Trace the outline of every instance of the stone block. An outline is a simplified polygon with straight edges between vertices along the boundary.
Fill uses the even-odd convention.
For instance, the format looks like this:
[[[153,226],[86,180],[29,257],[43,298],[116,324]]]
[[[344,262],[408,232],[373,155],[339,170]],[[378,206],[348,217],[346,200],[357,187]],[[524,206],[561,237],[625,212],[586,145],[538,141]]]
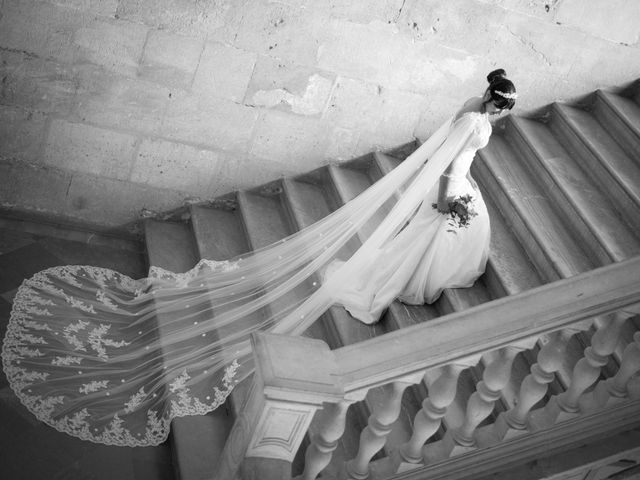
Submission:
[[[334,84],[334,76],[311,67],[303,66],[265,56],[260,56],[256,65],[247,93],[245,103],[257,106],[281,109],[299,114],[312,116],[321,114],[326,108]]]
[[[190,87],[204,46],[204,40],[196,37],[189,37],[164,31],[152,30],[149,34],[144,50],[144,54],[139,73],[139,77],[170,87],[179,88],[185,90]]]
[[[131,163],[136,142],[136,138],[133,136],[83,124],[69,122],[59,119],[54,119],[51,123],[45,145],[44,154],[44,163],[64,170],[84,172],[115,179],[129,179]]]
[[[243,189],[247,189],[258,186],[283,177],[301,173],[308,171],[304,167],[296,164],[271,158],[264,158],[249,154],[240,158],[236,158],[234,162],[226,162],[225,165],[224,175],[220,175],[220,181],[227,179],[228,191]],[[222,184],[220,192],[226,187]]]
[[[518,70],[517,64],[532,71],[537,66],[541,72],[545,69],[554,68],[562,64],[566,70],[571,63],[566,60],[574,57],[578,49],[582,50],[581,44],[584,38],[584,34],[578,34],[545,22],[518,14],[514,12],[509,12],[504,19],[506,26],[497,31],[498,35],[497,39],[502,46],[501,50],[508,57],[517,59],[512,68],[504,67],[510,75],[516,74]]]
[[[561,2],[557,1],[541,0],[478,0],[478,3],[484,4],[484,8],[499,7],[506,10],[520,13],[530,17],[536,17],[540,19],[552,22]],[[458,1],[457,9],[461,7],[462,2]],[[463,3],[468,4],[468,2]]]
[[[247,151],[252,133],[258,114],[255,109],[223,99],[210,99],[204,100],[200,97],[187,94],[175,94],[170,100],[161,129],[161,135],[173,140],[219,149],[241,152]]]
[[[45,165],[38,165],[0,161],[0,203],[3,207],[29,211],[43,215],[50,215],[55,218],[65,218],[73,222],[110,229],[119,228],[138,220],[143,209],[158,212],[170,211],[181,206],[189,195],[175,190],[155,188],[149,186],[76,172],[67,172]]]
[[[640,55],[638,55],[638,47],[631,47],[621,44],[614,44],[610,41],[592,36],[586,35],[580,42],[580,58],[566,66],[566,73],[562,78],[565,82],[562,89],[558,89],[560,93],[570,91],[573,95],[585,93],[596,88],[618,87],[638,78],[640,70]],[[574,46],[579,42],[575,41]]]
[[[328,34],[319,49],[318,56],[318,67],[335,72],[343,76],[366,81],[388,87],[396,82],[393,78],[402,78],[406,74],[406,70],[399,70],[395,67],[407,53],[411,47],[409,39],[401,36],[395,26],[378,22],[364,25],[342,20],[333,19],[327,27]]]
[[[630,45],[636,45],[640,40],[640,30],[638,26],[640,22],[640,3],[623,0],[567,0],[560,3],[555,20],[562,24],[582,30],[592,36],[602,38],[614,42]]]
[[[133,23],[118,21],[105,21],[97,19],[92,19],[77,30],[74,37],[74,42],[78,49],[78,60],[90,62],[101,66],[108,70],[130,76],[136,76],[143,49],[147,35],[148,27]]]
[[[79,11],[88,12],[97,15],[109,17],[114,17],[118,6],[118,0],[49,0],[54,4],[63,7],[74,9]]]
[[[367,149],[388,148],[400,145],[414,140],[414,130],[428,104],[424,96],[404,91],[384,90],[381,95],[382,103],[379,113],[377,123],[372,131],[361,137],[361,142],[366,142]]]
[[[201,195],[207,195],[216,190],[215,185],[216,180],[220,178],[224,163],[223,154],[209,150],[204,150],[182,144],[160,140],[143,140],[135,159],[131,175],[131,181],[161,188],[169,188]]]
[[[427,139],[456,111],[462,107],[466,98],[463,96],[454,96],[457,92],[438,92],[434,94],[426,96],[425,101],[425,108],[421,113],[418,121],[415,126],[413,133],[414,137],[423,141]],[[480,79],[479,86],[482,86],[482,79]],[[476,96],[482,93],[480,89]]]
[[[79,68],[78,83],[79,84],[75,106],[72,113],[72,118],[79,122],[89,122],[97,125],[130,131],[151,134],[158,134],[164,112],[170,99],[171,92],[168,88],[142,80],[129,78],[106,71],[100,67],[88,65]]]
[[[448,49],[433,39],[419,41],[400,31],[396,25],[377,22],[365,25],[334,19],[327,28],[331,33],[319,48],[318,63],[321,68],[336,72],[343,76],[366,81],[383,87],[420,93],[427,93],[448,83],[455,83],[456,87],[464,86],[464,82],[476,77],[479,57],[460,49]],[[353,55],[354,50],[359,52],[357,56]]]
[[[208,42],[205,47],[199,62],[191,90],[196,94],[207,97],[222,98],[241,103],[244,98],[256,61],[257,54],[220,43]]]
[[[425,42],[429,47],[429,53],[437,58],[446,58],[450,55],[461,54],[474,54],[484,58],[490,51],[496,47],[495,35],[497,31],[508,26],[503,19],[510,10],[501,5],[501,0],[486,2],[471,2],[467,0],[436,0],[431,2],[410,1],[405,4],[395,23],[402,36],[416,42],[417,49],[421,50],[420,43]],[[516,13],[521,17],[532,18],[527,14]]]
[[[278,161],[295,163],[303,171],[313,168],[322,164],[326,157],[328,128],[327,124],[318,119],[300,116],[277,111],[267,111],[256,125],[256,130],[251,148],[251,153],[260,157],[274,159]]]
[[[481,94],[486,86],[485,80],[488,72],[494,68],[493,66],[482,68],[482,61],[479,56],[462,51],[449,51],[429,42],[416,42],[412,48],[407,48],[406,54],[396,62],[394,74],[389,76],[389,88],[419,93],[424,95],[433,93],[450,95],[452,87],[455,88],[455,94],[460,98],[462,103],[471,96]],[[476,89],[479,82],[483,87],[479,93]]]
[[[225,2],[195,2],[191,0],[155,0],[151,3],[147,0],[119,0],[117,11],[118,18],[133,22],[142,23],[152,27],[192,36],[206,37],[210,33],[225,25],[227,10],[234,10]],[[243,10],[244,6],[237,10]]]
[[[316,15],[320,15],[326,18],[336,18],[350,21],[356,23],[367,24],[377,20],[385,23],[390,22],[395,22],[407,4],[407,0],[373,0],[366,2],[310,2],[304,7]]]
[[[63,116],[67,115],[71,110],[78,82],[76,74],[72,67],[49,60],[46,60],[19,52],[0,50],[0,76],[2,80],[2,87],[0,91],[0,104],[18,106],[30,110],[57,114]]]
[[[358,156],[358,149],[360,137],[360,131],[356,129],[350,129],[339,127],[333,128],[328,137],[328,144],[325,153],[326,157],[330,160],[344,161]]]
[[[172,210],[182,205],[189,194],[175,190],[160,189],[125,181],[104,178],[86,174],[78,173],[72,175],[71,180],[68,184],[67,201],[66,210],[79,220],[106,226],[121,226],[139,220],[143,209],[155,212],[164,212]]]
[[[233,16],[227,19],[227,25],[217,33],[215,39],[220,40],[233,38],[235,45],[243,49],[281,59],[295,62],[302,65],[315,65],[320,39],[324,37],[326,19],[320,16],[314,16],[312,12],[280,3],[247,2],[242,8],[233,9]]]
[[[370,129],[378,120],[382,106],[382,88],[375,84],[360,80],[342,77],[338,77],[328,106],[322,118],[334,125],[355,130]]]
[[[64,62],[71,62],[75,54],[75,49],[73,43],[73,36],[76,29],[81,25],[83,15],[78,15],[72,10],[45,2],[33,0],[7,0],[3,3],[0,21],[0,47],[8,49],[32,53],[43,58],[52,58]]]
[[[28,111],[12,107],[0,106],[0,156],[32,162],[38,161],[40,157],[45,133],[45,128],[46,116],[41,113]]]
[[[72,174],[42,165],[28,164],[21,162],[6,161],[0,161],[0,204],[6,208],[17,208],[45,213],[54,212],[59,214],[66,211],[66,195]]]

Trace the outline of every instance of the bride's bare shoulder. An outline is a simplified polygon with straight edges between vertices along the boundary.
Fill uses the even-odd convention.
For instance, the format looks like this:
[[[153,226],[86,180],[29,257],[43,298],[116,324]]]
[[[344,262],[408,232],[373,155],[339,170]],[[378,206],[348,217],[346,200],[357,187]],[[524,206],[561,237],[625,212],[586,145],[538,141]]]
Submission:
[[[466,114],[475,113],[479,113],[480,108],[482,104],[482,97],[472,97],[465,102],[460,110],[456,113],[454,117],[454,121],[456,121]]]

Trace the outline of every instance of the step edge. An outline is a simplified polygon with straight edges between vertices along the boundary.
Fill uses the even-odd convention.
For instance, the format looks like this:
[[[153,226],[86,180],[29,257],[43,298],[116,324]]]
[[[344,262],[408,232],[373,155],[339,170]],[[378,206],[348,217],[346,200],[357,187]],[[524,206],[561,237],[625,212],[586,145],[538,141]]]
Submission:
[[[534,159],[537,166],[543,170],[548,178],[558,189],[564,201],[581,220],[582,228],[591,238],[588,244],[594,258],[604,264],[622,260],[615,252],[603,236],[599,228],[589,217],[585,210],[567,190],[565,185],[545,163],[539,150],[531,139],[529,139],[520,121],[511,120],[511,124],[518,136],[520,141],[526,146],[528,152],[527,156]],[[546,181],[543,181],[543,187],[552,198],[558,196],[546,186]],[[583,240],[581,232],[578,240]]]
[[[627,183],[609,163],[605,161],[605,155],[588,138],[576,122],[569,117],[567,113],[562,110],[565,108],[576,108],[569,105],[564,105],[556,103],[552,105],[553,111],[557,113],[557,118],[562,121],[565,125],[573,134],[580,143],[587,149],[594,159],[600,166],[604,170],[610,175],[625,193],[631,202],[635,203],[640,210],[640,195],[636,195],[628,188]],[[615,138],[611,140],[616,143]],[[628,157],[624,151],[622,153]]]

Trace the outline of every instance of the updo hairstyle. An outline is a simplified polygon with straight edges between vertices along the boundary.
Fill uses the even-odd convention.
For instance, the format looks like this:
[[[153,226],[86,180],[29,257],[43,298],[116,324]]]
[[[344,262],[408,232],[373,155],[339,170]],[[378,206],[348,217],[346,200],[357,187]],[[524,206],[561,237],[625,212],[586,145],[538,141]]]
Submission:
[[[491,100],[497,108],[504,109],[512,109],[515,104],[515,96],[516,90],[514,84],[508,79],[504,69],[498,69],[488,73],[487,80],[490,86],[486,89],[490,94]],[[506,98],[498,93],[497,92],[509,95],[513,95],[514,98]]]

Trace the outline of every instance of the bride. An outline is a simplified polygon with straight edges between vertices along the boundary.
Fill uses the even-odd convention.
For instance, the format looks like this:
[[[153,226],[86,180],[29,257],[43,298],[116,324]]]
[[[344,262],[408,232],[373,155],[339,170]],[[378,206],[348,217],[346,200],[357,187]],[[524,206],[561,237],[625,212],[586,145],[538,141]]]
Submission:
[[[220,406],[235,386],[253,371],[250,334],[258,329],[293,335],[301,334],[333,304],[343,305],[354,317],[366,323],[375,322],[394,299],[413,304],[435,301],[444,288],[470,286],[485,269],[490,235],[488,212],[468,171],[476,151],[487,144],[491,131],[489,116],[515,106],[515,88],[502,69],[490,72],[485,95],[468,100],[462,109],[401,164],[353,200],[320,221],[272,245],[226,261],[201,260],[192,270],[180,275],[152,266],[147,279],[135,280],[111,270],[87,266],[62,266],[45,270],[24,281],[16,294],[2,350],[3,367],[13,391],[27,408],[41,420],[59,430],[92,442],[125,446],[157,445],[167,439],[171,419],[178,416],[204,414]],[[399,193],[393,208],[359,247],[353,248],[361,229]]]
[[[352,316],[365,323],[375,323],[395,297],[406,304],[418,305],[434,302],[445,288],[470,287],[484,271],[489,252],[490,234],[489,217],[479,189],[469,172],[476,151],[487,145],[492,130],[487,117],[514,107],[516,95],[512,82],[506,78],[504,70],[500,69],[488,74],[489,86],[484,96],[470,99],[456,115],[451,128],[456,128],[463,117],[473,127],[472,134],[464,146],[449,164],[437,183],[428,190],[415,215],[404,229],[371,256],[367,265],[349,274],[348,281],[340,282],[333,295],[335,303],[343,305]],[[326,277],[330,278],[343,262],[335,261],[328,267]]]

